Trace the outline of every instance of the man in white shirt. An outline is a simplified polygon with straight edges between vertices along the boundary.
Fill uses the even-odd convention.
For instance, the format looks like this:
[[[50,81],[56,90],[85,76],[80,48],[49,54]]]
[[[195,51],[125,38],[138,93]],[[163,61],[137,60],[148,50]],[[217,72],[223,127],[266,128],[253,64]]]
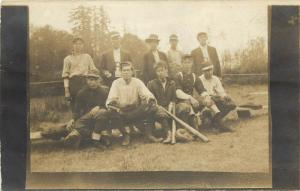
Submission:
[[[205,90],[200,93],[203,99],[205,104],[208,107],[212,107],[210,106],[215,105],[217,106],[217,110],[214,111],[215,115],[212,121],[212,125],[215,130],[220,131],[232,131],[230,128],[225,126],[222,120],[228,113],[236,108],[236,106],[232,99],[226,93],[220,80],[217,76],[213,75],[213,65],[209,62],[207,62],[203,64],[203,69],[202,67],[203,74],[199,77],[202,83],[202,85],[201,85],[204,89]]]
[[[130,125],[134,124],[138,128],[143,131],[147,139],[151,142],[159,142],[163,139],[158,139],[152,135],[153,126],[155,121],[155,116],[157,109],[156,100],[154,96],[147,88],[142,81],[137,78],[133,77],[133,70],[132,63],[128,62],[121,62],[120,66],[122,77],[117,79],[113,82],[107,99],[106,104],[108,111],[97,119],[97,123],[106,126],[108,121],[112,122],[114,127],[118,127],[122,133],[124,138],[122,144],[122,145],[127,146],[130,142],[130,136],[128,131],[124,128],[126,125]]]
[[[168,50],[168,54],[169,70],[169,77],[173,79],[175,79],[177,73],[181,71],[182,56],[183,56],[181,51],[177,50],[178,39],[177,35],[173,34],[171,34],[169,39],[170,45],[170,49]]]

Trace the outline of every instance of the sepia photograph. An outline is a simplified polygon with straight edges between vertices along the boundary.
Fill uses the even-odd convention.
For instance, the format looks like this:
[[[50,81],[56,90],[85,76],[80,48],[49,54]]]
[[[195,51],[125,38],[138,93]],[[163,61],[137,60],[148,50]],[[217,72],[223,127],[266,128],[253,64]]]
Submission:
[[[271,160],[270,159],[271,132],[269,105],[268,23],[268,6],[263,3],[254,3],[237,1],[63,1],[28,1],[15,3],[29,6],[28,68],[29,75],[28,144],[28,167],[30,172],[56,173],[97,172],[218,172],[243,173],[270,173]]]

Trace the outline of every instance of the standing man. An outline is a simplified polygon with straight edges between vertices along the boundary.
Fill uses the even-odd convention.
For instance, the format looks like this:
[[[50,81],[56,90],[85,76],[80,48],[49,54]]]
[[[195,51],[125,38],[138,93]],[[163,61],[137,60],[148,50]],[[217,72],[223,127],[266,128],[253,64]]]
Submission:
[[[199,32],[201,33],[198,33],[197,38],[198,41],[200,46],[192,51],[191,54],[193,58],[194,62],[193,67],[193,71],[195,71],[196,75],[199,76],[202,74],[202,68],[204,63],[209,62],[214,66],[213,70],[213,74],[221,78],[221,68],[220,63],[216,49],[216,48],[209,46],[207,42],[208,40],[208,38],[207,33],[203,32]]]
[[[150,81],[147,86],[150,91],[152,92],[156,99],[159,106],[161,106],[170,111],[172,111],[175,106],[176,96],[175,92],[176,90],[176,86],[174,81],[168,78],[168,69],[166,63],[162,61],[161,61],[156,64],[154,68],[156,73],[157,78],[153,80]],[[156,120],[162,125],[165,132],[166,139],[162,142],[165,143],[170,143],[171,141],[171,136],[170,121],[169,116],[163,111],[159,110],[156,114]]]
[[[102,124],[102,126],[106,126],[109,121],[113,121],[113,126],[119,128],[119,129],[123,135],[123,139],[122,144],[124,146],[130,144],[130,132],[124,127],[134,124],[143,131],[147,139],[152,142],[159,142],[162,140],[156,138],[152,135],[152,131],[154,126],[155,118],[155,114],[157,109],[155,97],[153,95],[147,88],[142,81],[137,78],[133,77],[132,78],[134,69],[131,62],[122,62],[120,66],[122,77],[115,80],[112,84],[106,103],[108,111],[101,115],[99,117],[97,120],[99,124]]]
[[[76,101],[76,96],[78,92],[86,83],[85,75],[91,70],[94,70],[98,71],[98,70],[95,66],[93,61],[90,55],[85,53],[83,53],[83,49],[84,43],[83,39],[79,37],[73,39],[73,45],[72,54],[67,56],[64,60],[63,66],[62,77],[64,81],[65,97],[68,102],[70,102],[71,108],[72,113],[74,114],[74,104]]]
[[[181,71],[182,55],[182,53],[178,50],[177,49],[178,39],[177,35],[173,34],[171,36],[170,34],[169,40],[170,44],[170,48],[168,52],[169,71],[169,75],[171,79],[174,79],[177,73]]]
[[[222,120],[228,113],[236,108],[235,104],[225,91],[220,80],[217,76],[213,75],[213,66],[212,64],[208,62],[208,63],[204,64],[202,69],[203,73],[199,78],[200,79],[199,84],[196,88],[196,89],[203,99],[205,104],[208,108],[210,108],[214,105],[215,108],[213,113],[215,114],[213,119],[212,120],[212,127],[215,132],[226,131],[232,131],[229,127],[225,126]]]
[[[166,54],[158,50],[157,48],[160,40],[159,41],[158,35],[154,34],[150,34],[148,38],[146,39],[146,43],[149,45],[150,49],[150,51],[144,55],[144,60],[142,76],[144,83],[146,84],[151,80],[155,79],[156,77],[155,71],[154,69],[154,65],[160,61],[165,61],[167,64],[167,58]]]
[[[115,31],[111,32],[111,36],[112,49],[106,52],[102,55],[101,63],[101,67],[102,77],[105,84],[110,87],[113,81],[118,78],[121,77],[120,64],[122,62],[128,61],[132,61],[131,57],[129,53],[121,49],[121,38],[119,33]]]

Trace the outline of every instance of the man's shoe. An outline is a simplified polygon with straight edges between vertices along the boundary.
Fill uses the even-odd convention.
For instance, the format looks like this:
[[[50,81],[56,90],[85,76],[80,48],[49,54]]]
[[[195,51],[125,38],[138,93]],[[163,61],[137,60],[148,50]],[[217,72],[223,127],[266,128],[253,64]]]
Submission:
[[[171,131],[168,131],[167,136],[168,137],[164,140],[163,141],[164,145],[165,144],[171,143],[172,139]]]
[[[63,143],[65,147],[70,148],[77,149],[79,146],[81,141],[81,137],[79,133],[75,130],[75,131],[73,130],[68,136],[64,138]]]
[[[130,143],[130,138],[129,134],[124,134],[123,137],[124,135],[123,140],[121,145],[124,146],[128,146]]]
[[[111,142],[109,137],[107,136],[103,136],[100,141],[101,143],[107,147],[110,147],[111,146]]]
[[[217,127],[212,127],[211,130],[211,132],[215,134],[219,134],[220,132],[219,128]]]
[[[221,125],[219,130],[221,131],[219,132],[234,132],[234,130],[228,126],[227,126],[224,124]]]
[[[108,148],[99,141],[93,140],[93,142],[92,142],[94,147],[95,147],[99,149],[104,150]]]
[[[147,135],[147,140],[151,143],[158,143],[163,141],[163,138],[157,138],[152,135]]]

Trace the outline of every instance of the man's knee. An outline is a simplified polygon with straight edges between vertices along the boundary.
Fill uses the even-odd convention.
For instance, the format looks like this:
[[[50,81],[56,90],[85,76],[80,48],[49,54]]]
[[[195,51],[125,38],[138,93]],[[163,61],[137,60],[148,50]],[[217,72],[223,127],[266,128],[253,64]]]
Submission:
[[[176,104],[176,114],[180,115],[181,114],[186,113],[190,113],[191,111],[191,105],[187,103],[180,103]]]

